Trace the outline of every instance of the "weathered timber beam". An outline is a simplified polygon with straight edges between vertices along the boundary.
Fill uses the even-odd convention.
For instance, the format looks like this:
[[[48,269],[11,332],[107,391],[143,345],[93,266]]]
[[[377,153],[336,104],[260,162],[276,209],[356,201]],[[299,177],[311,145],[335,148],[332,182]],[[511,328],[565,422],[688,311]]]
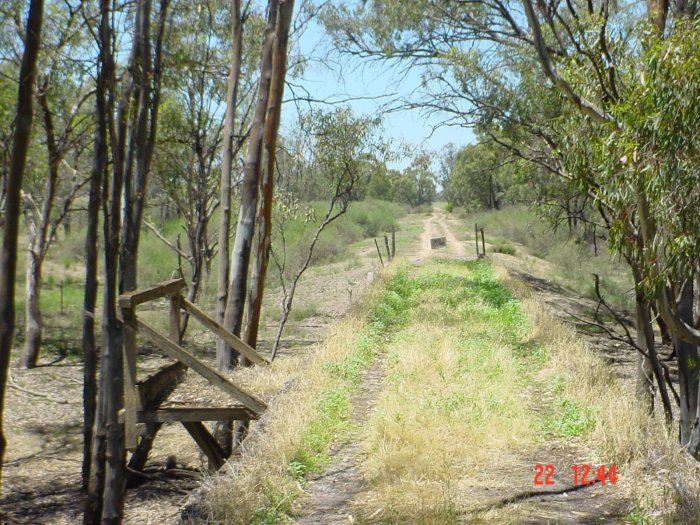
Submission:
[[[184,426],[201,449],[209,459],[209,466],[210,472],[214,472],[220,469],[225,463],[226,457],[224,451],[215,439],[201,422],[182,422]]]
[[[270,364],[270,360],[262,356],[253,348],[236,336],[227,330],[195,305],[183,297],[180,300],[181,305],[194,317],[203,325],[222,339],[225,343],[255,364],[263,363]]]
[[[143,423],[187,422],[208,421],[227,421],[239,420],[244,418],[257,419],[257,416],[243,406],[239,407],[191,407],[161,408],[153,410],[147,410],[137,413],[137,421]]]
[[[167,399],[177,385],[184,379],[187,368],[182,362],[176,362],[161,369],[153,375],[138,385],[140,393],[142,406],[148,409],[155,408]]]
[[[137,318],[130,321],[137,330],[141,334],[167,353],[171,357],[181,362],[206,379],[213,385],[228,393],[237,400],[254,413],[259,414],[267,408],[265,403],[244,391],[232,383],[224,376],[211,367],[201,361],[188,352],[183,348],[157,332]]]
[[[123,294],[119,296],[118,303],[121,308],[133,308],[139,304],[163,297],[179,293],[181,289],[185,286],[185,280],[181,278],[163,282],[150,287],[132,291]]]

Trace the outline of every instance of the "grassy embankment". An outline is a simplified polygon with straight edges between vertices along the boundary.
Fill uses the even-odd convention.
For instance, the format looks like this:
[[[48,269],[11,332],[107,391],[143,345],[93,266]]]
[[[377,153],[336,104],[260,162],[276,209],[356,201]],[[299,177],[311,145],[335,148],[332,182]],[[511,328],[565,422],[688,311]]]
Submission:
[[[488,252],[498,252],[520,258],[525,271],[539,277],[551,280],[576,292],[581,296],[596,299],[592,273],[598,274],[601,278],[601,289],[606,299],[615,307],[629,312],[634,310],[631,275],[625,262],[609,253],[605,240],[598,240],[598,255],[594,255],[594,248],[591,242],[581,240],[570,234],[565,226],[555,231],[532,211],[524,207],[508,207],[501,210],[470,213],[456,210],[450,216],[459,220],[465,226],[461,231],[461,239],[473,240],[474,222],[484,228]],[[527,256],[536,256],[536,260]]]
[[[68,236],[60,235],[50,250],[44,269],[41,303],[45,321],[45,349],[71,353],[79,351],[81,316],[84,289],[83,260],[85,227],[75,220]],[[411,232],[401,230],[404,223],[410,230],[412,222],[410,217],[403,219],[409,210],[399,204],[370,200],[352,203],[347,214],[330,225],[320,238],[312,263],[317,266],[342,261],[348,268],[359,265],[362,257],[376,257],[376,253],[367,251],[367,255],[357,255],[360,248],[372,241],[367,239],[382,235],[394,226],[399,230],[398,237],[402,242]],[[152,284],[174,277],[177,269],[177,255],[149,230],[145,228],[141,234],[139,257],[139,283]],[[303,257],[311,235],[325,212],[325,202],[316,202],[306,205],[314,209],[315,219],[307,220],[303,217],[287,221],[284,227],[287,250],[287,274],[295,271]],[[21,244],[18,265],[18,280],[16,290],[16,302],[18,326],[16,333],[20,342],[23,335],[26,248]],[[182,249],[187,251],[182,219],[173,219],[159,225],[161,233],[172,243],[176,243],[179,233]],[[211,264],[212,272],[202,290],[200,301],[208,308],[213,308],[217,261],[216,256]],[[314,307],[306,307],[293,314],[293,320],[299,320],[314,314]],[[276,268],[270,266],[268,287],[280,284]],[[210,223],[210,232],[215,238],[218,219],[215,214]],[[189,277],[187,261],[183,261],[184,276]],[[275,230],[276,242],[279,247],[279,233]],[[271,308],[268,315],[274,315],[276,310]]]
[[[266,524],[286,522],[294,500],[302,495],[307,475],[324,467],[331,442],[345,440],[350,423],[350,402],[361,373],[379,353],[385,355],[388,368],[384,389],[379,395],[377,411],[363,430],[367,457],[361,468],[371,487],[356,510],[359,522],[448,524],[467,518],[501,523],[518,521],[509,507],[498,510],[476,509],[469,495],[475,487],[491,487],[493,496],[512,490],[513,468],[527,454],[556,439],[580,450],[590,464],[617,464],[620,480],[612,489],[635,503],[628,519],[638,523],[683,509],[692,512],[697,499],[691,474],[693,467],[665,435],[658,422],[649,420],[630,394],[621,387],[605,363],[588,351],[573,332],[547,314],[522,285],[499,270],[503,286],[486,263],[432,262],[411,272],[401,268],[369,297],[366,307],[341,323],[332,337],[307,362],[291,358],[273,366],[271,371],[257,370],[251,383],[274,389],[291,385],[271,408],[266,427],[231,475],[215,479],[202,501],[209,518],[225,522]],[[675,475],[661,479],[657,473],[675,464]],[[674,493],[682,504],[675,508],[671,486],[683,487]],[[533,487],[526,472],[524,490]]]

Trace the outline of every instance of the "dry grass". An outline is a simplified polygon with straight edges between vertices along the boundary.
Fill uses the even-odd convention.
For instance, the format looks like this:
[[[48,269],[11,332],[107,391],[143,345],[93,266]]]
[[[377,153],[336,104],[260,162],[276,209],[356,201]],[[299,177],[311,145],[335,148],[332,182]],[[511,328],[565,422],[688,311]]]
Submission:
[[[236,374],[236,380],[268,401],[269,407],[262,421],[256,425],[239,460],[229,464],[227,473],[209,479],[204,485],[193,520],[227,524],[276,523],[290,510],[292,501],[303,492],[303,473],[294,470],[295,460],[301,453],[318,454],[317,460],[322,462],[323,450],[309,450],[309,431],[320,418],[330,416],[318,408],[324,400],[338,394],[334,408],[341,413],[331,412],[330,417],[335,418],[327,428],[342,430],[347,410],[347,401],[354,378],[339,378],[333,371],[343,367],[357,358],[358,343],[361,351],[367,349],[360,340],[367,325],[367,316],[383,292],[387,282],[392,277],[393,269],[388,269],[374,287],[368,291],[361,305],[357,307],[338,324],[325,342],[308,355],[280,359],[267,368],[260,367],[243,370]],[[331,443],[313,443],[321,447]],[[326,439],[340,436],[321,436]]]
[[[630,389],[622,385],[608,365],[590,350],[575,331],[551,315],[546,306],[534,299],[530,290],[525,284],[511,277],[505,268],[496,266],[495,271],[502,283],[521,301],[522,309],[532,323],[531,338],[545,345],[550,351],[550,373],[562,377],[565,388],[564,395],[583,409],[594,413],[594,426],[586,440],[602,464],[617,464],[620,471],[620,486],[636,504],[636,510],[629,516],[632,523],[700,523],[700,465],[681,449],[677,443],[676,430],[667,430],[660,418],[649,417]]]
[[[411,299],[407,322],[381,334],[393,334],[387,342],[374,338],[369,346],[387,353],[388,371],[385,386],[364,432],[366,459],[361,468],[370,486],[357,509],[359,522],[447,524],[463,520],[481,486],[506,494],[511,488],[508,474],[517,460],[542,447],[541,432],[532,432],[549,417],[546,401],[539,400],[541,412],[532,412],[530,395],[536,395],[537,384],[546,385],[556,378],[561,386],[559,394],[591,417],[592,424],[575,443],[587,447],[591,462],[618,465],[618,494],[627,494],[637,505],[628,518],[631,523],[697,523],[700,507],[699,467],[675,445],[675,435],[646,415],[626,386],[620,383],[605,362],[590,351],[575,332],[550,315],[545,306],[534,300],[528,287],[497,266],[494,272],[508,292],[491,278],[486,264],[426,263],[406,283]],[[210,522],[272,524],[287,520],[293,500],[303,494],[309,454],[320,456],[318,466],[323,468],[323,447],[345,435],[344,413],[348,411],[353,382],[328,371],[341,369],[368,345],[361,340],[370,325],[390,306],[396,294],[385,277],[371,292],[364,304],[345,319],[326,342],[308,357],[283,359],[269,368],[240,371],[237,379],[272,402],[263,422],[258,426],[241,460],[231,465],[229,474],[210,479],[200,499],[200,519]],[[517,515],[507,508],[472,515],[491,522],[517,522]],[[319,404],[331,394],[340,394],[337,410],[328,420],[319,415]],[[521,349],[546,348],[536,359],[523,353]],[[319,443],[309,442],[310,428]],[[334,435],[322,435],[327,426]]]
[[[464,510],[463,496],[470,486],[479,486],[485,471],[499,470],[512,457],[536,448],[538,436],[532,430],[533,414],[525,408],[524,381],[527,375],[512,349],[519,339],[522,322],[514,303],[492,304],[485,300],[479,282],[479,265],[472,270],[459,263],[437,264],[433,263],[416,270],[417,299],[407,327],[396,334],[387,349],[390,364],[386,386],[379,398],[376,412],[367,425],[366,447],[367,457],[362,469],[372,489],[362,499],[361,513],[366,521],[387,523],[445,524],[457,522]]]

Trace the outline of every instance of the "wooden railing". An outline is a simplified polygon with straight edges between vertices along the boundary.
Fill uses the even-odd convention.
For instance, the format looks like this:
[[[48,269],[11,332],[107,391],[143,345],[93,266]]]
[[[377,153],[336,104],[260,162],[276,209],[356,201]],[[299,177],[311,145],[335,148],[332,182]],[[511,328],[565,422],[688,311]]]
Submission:
[[[223,450],[204,425],[202,421],[257,420],[266,408],[265,403],[236,385],[223,375],[196,357],[181,346],[180,336],[181,310],[185,310],[211,332],[254,364],[269,364],[269,360],[262,356],[253,348],[231,333],[192,303],[182,296],[181,291],[185,284],[184,279],[176,279],[150,287],[122,294],[118,301],[122,319],[126,328],[124,340],[124,408],[123,415],[126,449],[139,455],[138,446],[148,444],[149,448],[162,422],[181,422],[207,457],[211,469],[219,469],[224,463],[226,458]],[[231,396],[237,404],[231,406],[219,407],[204,406],[170,407],[162,406],[184,377],[188,368],[205,378],[209,383]],[[139,381],[137,375],[138,350],[136,341],[139,334],[166,353],[175,363],[165,367],[143,381]],[[169,298],[169,336],[164,336],[138,318],[136,310],[138,305],[161,298]],[[144,463],[148,451],[140,453]]]

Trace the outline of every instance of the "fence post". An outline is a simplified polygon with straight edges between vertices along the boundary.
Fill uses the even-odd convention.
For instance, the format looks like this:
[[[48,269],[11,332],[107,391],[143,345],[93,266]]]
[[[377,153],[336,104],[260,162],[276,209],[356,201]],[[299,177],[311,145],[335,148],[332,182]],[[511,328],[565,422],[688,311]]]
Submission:
[[[379,248],[376,238],[375,237],[374,241],[379,257],[382,267],[384,267],[384,264],[380,249]]]
[[[181,303],[180,299],[182,295],[178,292],[170,296],[170,325],[169,334],[171,341],[179,345],[181,342]]]
[[[486,253],[485,250],[485,248],[484,231],[483,226],[480,231],[481,231],[482,249],[482,254],[485,258]]]
[[[384,237],[384,238],[386,250],[387,254],[388,262],[391,262],[392,258],[392,255],[390,249],[388,238],[385,234]]]
[[[395,254],[396,245],[395,232],[395,227],[396,226],[392,225],[391,236],[391,245],[392,249],[391,252],[392,259],[394,258]]]
[[[480,254],[479,251],[479,243],[478,236],[479,234],[478,229],[478,225],[479,224],[475,223],[475,242],[477,259],[478,259]]]

